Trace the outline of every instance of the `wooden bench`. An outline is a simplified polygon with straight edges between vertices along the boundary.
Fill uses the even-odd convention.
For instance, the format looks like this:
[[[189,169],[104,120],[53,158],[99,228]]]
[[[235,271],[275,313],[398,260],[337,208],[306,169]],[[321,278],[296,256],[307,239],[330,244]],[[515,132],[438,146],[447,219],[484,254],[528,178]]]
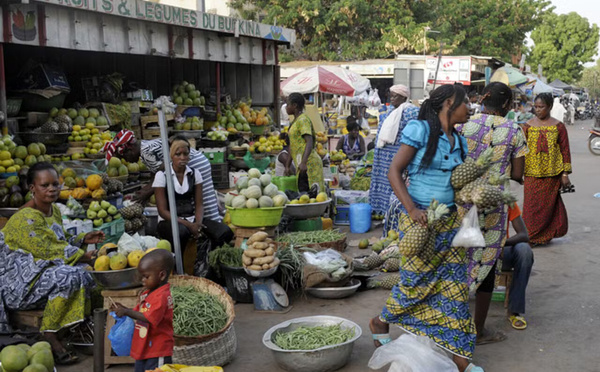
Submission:
[[[498,283],[504,285],[506,289],[505,290],[504,309],[508,309],[509,298],[511,285],[512,285],[513,276],[513,272],[512,270],[510,271],[501,271],[498,275]]]

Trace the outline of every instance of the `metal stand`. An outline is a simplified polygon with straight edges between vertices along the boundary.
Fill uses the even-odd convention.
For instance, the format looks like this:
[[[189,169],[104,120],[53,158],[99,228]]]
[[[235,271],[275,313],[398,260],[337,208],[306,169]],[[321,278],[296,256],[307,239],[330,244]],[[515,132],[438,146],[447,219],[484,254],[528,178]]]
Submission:
[[[104,338],[105,330],[104,330],[107,313],[107,309],[96,308],[98,309],[94,309],[93,315],[94,325],[94,343],[93,347],[94,361],[94,372],[104,372]]]

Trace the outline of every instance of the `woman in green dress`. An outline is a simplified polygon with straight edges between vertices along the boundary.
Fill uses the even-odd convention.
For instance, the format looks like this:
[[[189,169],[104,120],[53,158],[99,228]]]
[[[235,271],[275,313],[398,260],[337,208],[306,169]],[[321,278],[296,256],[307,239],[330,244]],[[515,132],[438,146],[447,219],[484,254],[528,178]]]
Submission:
[[[311,194],[324,191],[323,166],[322,160],[315,150],[315,134],[311,119],[304,113],[305,101],[304,97],[299,93],[292,93],[288,98],[286,108],[288,115],[293,115],[295,119],[290,126],[289,133],[290,149],[293,161],[297,166],[296,174],[297,176],[298,190],[301,192],[307,192],[311,191]],[[313,188],[317,189],[315,193]]]
[[[54,203],[57,199],[61,188],[58,173],[50,163],[41,162],[36,164],[29,169],[27,179],[33,198],[11,217],[0,234],[0,283],[4,283],[0,288],[0,333],[10,333],[12,330],[7,311],[26,310],[44,308],[40,330],[51,345],[57,364],[69,364],[77,361],[77,357],[66,350],[57,337],[57,332],[64,327],[81,322],[91,309],[90,291],[94,286],[94,281],[86,268],[97,251],[87,251],[80,248],[83,244],[94,244],[104,241],[104,232],[94,231],[71,238],[63,229],[61,213]]]

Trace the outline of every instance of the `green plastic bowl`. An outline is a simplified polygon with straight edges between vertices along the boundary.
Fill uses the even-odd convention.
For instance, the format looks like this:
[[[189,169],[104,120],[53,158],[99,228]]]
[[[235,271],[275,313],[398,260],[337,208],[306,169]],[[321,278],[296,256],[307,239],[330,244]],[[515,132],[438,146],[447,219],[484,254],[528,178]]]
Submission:
[[[238,227],[258,227],[277,226],[281,219],[284,207],[258,208],[254,209],[240,208],[234,208],[226,205],[230,215],[232,224]]]

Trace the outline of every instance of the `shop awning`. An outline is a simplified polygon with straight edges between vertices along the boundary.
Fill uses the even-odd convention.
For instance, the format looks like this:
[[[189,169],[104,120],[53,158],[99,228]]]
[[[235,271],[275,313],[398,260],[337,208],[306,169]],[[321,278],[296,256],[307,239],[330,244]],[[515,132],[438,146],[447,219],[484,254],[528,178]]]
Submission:
[[[552,87],[564,90],[571,90],[572,88],[571,86],[565,83],[558,79],[556,79],[548,85],[552,86]]]
[[[364,92],[370,88],[370,81],[359,74],[344,68],[333,66],[314,66],[296,74],[281,82],[281,91],[286,96],[292,93],[298,93],[305,94],[318,92],[332,94],[347,96],[353,96]]]

